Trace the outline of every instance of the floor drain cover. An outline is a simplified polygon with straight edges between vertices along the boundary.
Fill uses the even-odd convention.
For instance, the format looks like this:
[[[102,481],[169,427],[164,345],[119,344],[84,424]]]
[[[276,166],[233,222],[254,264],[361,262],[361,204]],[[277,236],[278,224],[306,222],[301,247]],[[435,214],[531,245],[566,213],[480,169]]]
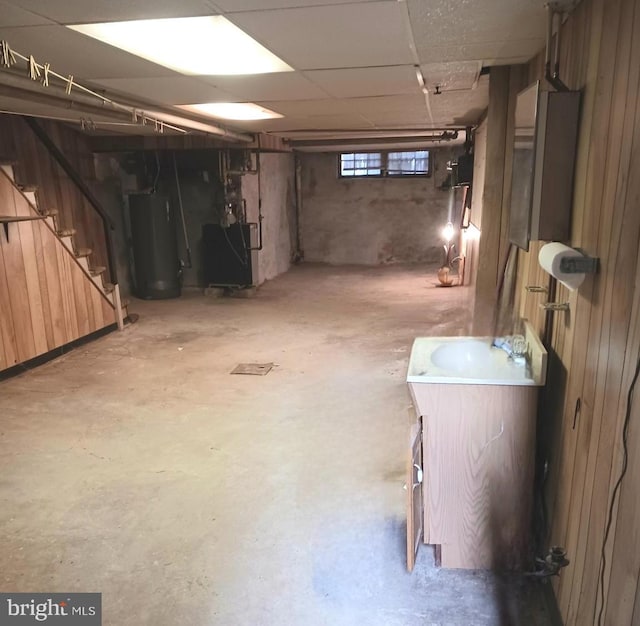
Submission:
[[[267,374],[273,367],[274,363],[241,363],[232,370],[231,374],[252,375],[262,376]]]

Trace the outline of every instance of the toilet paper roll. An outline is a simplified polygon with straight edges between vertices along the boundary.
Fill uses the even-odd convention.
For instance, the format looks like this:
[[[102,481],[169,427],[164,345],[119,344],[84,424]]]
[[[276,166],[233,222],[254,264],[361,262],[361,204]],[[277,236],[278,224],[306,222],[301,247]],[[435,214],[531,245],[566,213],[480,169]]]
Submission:
[[[560,270],[560,263],[563,258],[572,257],[580,257],[584,256],[580,252],[561,243],[554,242],[546,244],[540,249],[539,256],[539,263],[542,268],[570,290],[575,290],[581,285],[585,277],[585,273],[565,273]]]

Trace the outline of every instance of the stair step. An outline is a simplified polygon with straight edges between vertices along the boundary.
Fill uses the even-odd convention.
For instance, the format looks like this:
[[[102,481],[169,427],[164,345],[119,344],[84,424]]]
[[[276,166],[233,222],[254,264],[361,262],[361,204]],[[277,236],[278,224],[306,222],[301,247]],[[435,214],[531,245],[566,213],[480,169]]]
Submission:
[[[102,266],[95,266],[97,267],[90,268],[90,273],[93,277],[98,276],[102,274],[106,271],[106,267]]]
[[[14,169],[13,171],[14,164],[6,163],[0,163],[0,169],[2,169],[6,175],[10,178],[10,180],[14,181]]]
[[[42,210],[41,214],[47,217],[54,217],[59,215],[59,210],[54,208],[50,209]]]
[[[75,256],[79,258],[86,257],[87,257],[92,253],[92,249],[90,248],[78,248],[75,253]]]
[[[29,185],[17,184],[17,186],[23,193],[30,192],[36,192],[38,189],[38,187],[34,185]]]
[[[110,283],[104,283],[103,285],[103,289],[105,293],[105,294],[109,294],[113,292],[114,288],[114,285]]]
[[[62,229],[57,231],[57,235],[60,237],[68,237],[72,236],[76,234],[76,229],[72,228],[67,228],[69,229]]]
[[[37,207],[38,202],[37,200],[36,191],[24,190],[21,191],[22,195],[28,200],[26,201],[30,202],[33,206]]]

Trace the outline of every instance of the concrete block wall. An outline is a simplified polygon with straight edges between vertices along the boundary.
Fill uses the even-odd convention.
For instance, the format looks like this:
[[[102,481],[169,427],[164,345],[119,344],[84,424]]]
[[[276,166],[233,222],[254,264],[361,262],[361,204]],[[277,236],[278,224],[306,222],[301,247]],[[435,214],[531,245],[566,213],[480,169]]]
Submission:
[[[427,178],[375,178],[347,179],[338,177],[338,155],[333,153],[301,153],[302,180],[301,235],[305,261],[335,264],[354,264],[373,265],[397,262],[418,263],[440,263],[443,257],[441,231],[447,220],[448,191],[439,189],[447,177],[446,162],[463,150],[442,147],[432,151],[432,176]]]

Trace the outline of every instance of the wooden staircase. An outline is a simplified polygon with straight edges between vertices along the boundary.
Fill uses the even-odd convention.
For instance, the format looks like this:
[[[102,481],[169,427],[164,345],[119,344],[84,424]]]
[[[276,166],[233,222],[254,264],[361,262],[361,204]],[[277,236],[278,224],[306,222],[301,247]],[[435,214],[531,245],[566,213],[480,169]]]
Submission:
[[[77,247],[74,241],[75,229],[64,228],[58,222],[58,210],[50,207],[38,207],[38,189],[16,183],[13,162],[0,159],[0,215],[13,221],[4,225],[7,235],[0,227],[0,371],[6,369],[115,324],[119,326],[128,317],[127,304],[120,302],[119,292],[105,277],[106,268],[92,263],[92,249]]]
[[[53,231],[59,240],[71,253],[84,272],[105,296],[110,303],[115,307],[113,295],[114,285],[102,279],[107,268],[103,266],[94,266],[91,262],[92,249],[76,247],[74,240],[74,236],[77,232],[75,228],[62,228],[58,223],[59,211],[55,208],[40,208],[38,204],[37,188],[33,186],[23,185],[16,183],[13,168],[14,162],[0,160],[0,168],[9,179],[13,185],[27,201],[35,213],[45,217],[45,222]],[[128,302],[121,303],[124,318],[128,316],[127,309]]]

